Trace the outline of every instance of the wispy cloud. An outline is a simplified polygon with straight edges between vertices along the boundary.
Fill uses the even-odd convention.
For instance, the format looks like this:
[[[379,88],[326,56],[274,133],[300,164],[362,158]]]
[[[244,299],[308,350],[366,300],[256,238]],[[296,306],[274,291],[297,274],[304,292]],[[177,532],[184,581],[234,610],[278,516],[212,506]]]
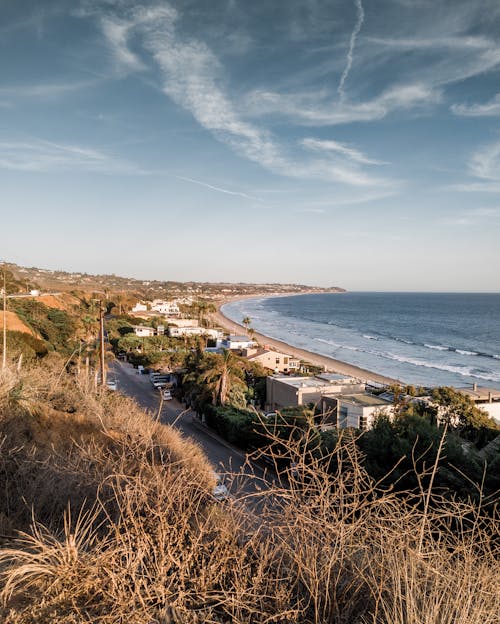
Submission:
[[[24,84],[0,87],[0,97],[9,97],[16,98],[20,97],[27,98],[51,98],[56,97],[70,93],[87,89],[96,85],[97,80],[85,80],[85,81],[53,83]]]
[[[106,174],[134,174],[138,175],[148,173],[98,150],[83,146],[64,144],[38,139],[26,141],[0,141],[0,148],[1,152],[0,159],[0,168],[12,170],[31,172],[55,172],[77,170],[100,172]]]
[[[262,200],[256,197],[247,194],[243,192],[235,191],[216,186],[188,177],[174,175],[173,177],[180,180],[201,186],[221,193],[230,195],[234,196],[238,196],[249,200],[261,202]]]
[[[493,99],[482,104],[477,104],[479,103],[469,105],[463,104],[456,104],[451,106],[451,109],[454,114],[462,116],[475,117],[481,117],[500,116],[500,94],[497,94]]]
[[[382,119],[393,111],[426,108],[441,101],[442,95],[441,90],[424,84],[415,83],[396,85],[389,88],[376,97],[359,103],[341,102],[333,102],[327,96],[318,101],[317,94],[301,93],[281,94],[276,92],[255,90],[247,97],[247,105],[249,113],[256,115],[277,114],[286,115],[298,123],[315,126],[322,126],[344,124],[355,122],[368,122]]]
[[[355,25],[350,37],[348,53],[347,52],[346,64],[340,79],[337,91],[342,100],[345,97],[344,86],[350,72],[352,66],[354,55],[354,50],[356,42],[356,39],[362,27],[364,20],[364,12],[361,0],[355,0],[355,2],[357,13],[357,17]]]
[[[344,154],[344,162],[339,158],[332,162],[331,158],[315,158],[293,155],[277,139],[270,131],[244,119],[229,96],[222,64],[214,53],[203,41],[180,36],[177,30],[178,12],[165,4],[160,7],[137,10],[120,20],[118,31],[103,28],[103,32],[117,59],[127,63],[128,57],[126,48],[128,37],[133,36],[141,41],[143,51],[148,53],[162,71],[162,91],[177,104],[190,112],[198,123],[220,141],[229,146],[240,155],[277,174],[289,177],[327,180],[355,186],[384,185],[388,182],[366,174],[358,167],[352,167],[352,153],[349,158]],[[109,24],[108,16],[105,23]]]
[[[495,142],[479,149],[473,154],[469,163],[469,169],[471,174],[476,177],[486,180],[500,182],[500,142]]]
[[[302,145],[308,149],[315,151],[338,154],[356,163],[364,165],[384,165],[388,163],[382,161],[371,159],[366,156],[360,151],[348,145],[332,140],[323,140],[312,138],[306,138],[301,141]]]

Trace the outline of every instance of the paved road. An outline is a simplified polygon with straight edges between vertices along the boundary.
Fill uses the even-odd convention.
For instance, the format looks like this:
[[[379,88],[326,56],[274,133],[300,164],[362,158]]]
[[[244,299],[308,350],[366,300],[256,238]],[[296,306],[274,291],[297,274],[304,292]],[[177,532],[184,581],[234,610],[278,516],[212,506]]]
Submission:
[[[254,474],[260,480],[270,473],[254,462],[249,461],[246,454],[232,446],[222,439],[200,422],[194,411],[185,409],[183,405],[175,399],[164,401],[161,410],[160,421],[165,424],[173,425],[184,435],[193,439],[202,447],[215,470],[221,473],[234,473]],[[153,417],[157,416],[160,405],[160,393],[153,388],[148,375],[142,375],[128,363],[115,361],[110,370],[110,377],[116,377],[119,391],[135,399],[138,404]],[[254,480],[243,485],[244,489],[248,492],[252,491],[255,485]]]

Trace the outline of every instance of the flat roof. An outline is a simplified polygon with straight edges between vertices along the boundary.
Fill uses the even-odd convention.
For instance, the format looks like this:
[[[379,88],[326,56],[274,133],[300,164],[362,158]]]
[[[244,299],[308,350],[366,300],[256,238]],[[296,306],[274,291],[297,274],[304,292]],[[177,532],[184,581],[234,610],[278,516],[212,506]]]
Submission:
[[[354,377],[341,374],[333,373],[321,373],[316,375],[316,377],[330,383],[341,382],[359,383],[358,379]]]
[[[310,388],[323,389],[327,390],[343,384],[341,383],[335,383],[327,381],[318,377],[300,377],[278,376],[280,377],[273,376],[272,379],[275,379],[280,382],[296,388]],[[343,377],[337,381],[351,384],[354,379],[347,377]]]
[[[339,395],[339,400],[349,402],[357,405],[366,406],[387,406],[392,404],[391,402],[374,395],[365,393],[359,393],[361,394],[345,395]]]
[[[500,390],[494,388],[486,387],[479,387],[474,388],[462,387],[456,387],[455,390],[470,397],[474,400],[489,400],[491,394],[491,398],[496,400],[500,399]]]

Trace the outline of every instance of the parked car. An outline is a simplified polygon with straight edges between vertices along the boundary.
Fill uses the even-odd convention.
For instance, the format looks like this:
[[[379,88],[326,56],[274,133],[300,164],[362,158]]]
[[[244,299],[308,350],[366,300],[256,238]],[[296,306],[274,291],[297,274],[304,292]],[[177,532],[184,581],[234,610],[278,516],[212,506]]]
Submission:
[[[216,500],[221,502],[230,498],[230,494],[228,489],[224,482],[223,478],[219,473],[214,473],[215,481],[216,479],[216,484],[212,492],[213,496]]]
[[[112,391],[116,391],[117,389],[117,384],[116,380],[107,380],[106,383],[108,390]]]
[[[165,389],[162,394],[163,400],[172,400],[172,398],[173,398],[170,390],[169,389]]]

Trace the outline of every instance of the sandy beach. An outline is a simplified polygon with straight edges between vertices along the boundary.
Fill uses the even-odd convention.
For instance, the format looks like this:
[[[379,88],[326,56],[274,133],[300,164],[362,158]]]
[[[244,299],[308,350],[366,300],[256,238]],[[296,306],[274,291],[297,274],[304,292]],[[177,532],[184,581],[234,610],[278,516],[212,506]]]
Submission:
[[[372,381],[384,384],[400,383],[396,380],[358,367],[341,361],[306,350],[294,347],[284,342],[257,332],[255,332],[253,338],[263,347],[269,347],[311,363],[312,364],[323,367],[326,371],[355,377],[365,381]],[[267,297],[288,296],[280,294],[273,295],[254,295],[243,297],[228,298],[217,303],[217,311],[211,315],[212,321],[223,328],[232,333],[241,334],[247,334],[243,325],[235,322],[228,318],[222,313],[221,308],[225,304],[249,298],[260,298]],[[293,293],[296,294],[307,294],[305,293]]]

